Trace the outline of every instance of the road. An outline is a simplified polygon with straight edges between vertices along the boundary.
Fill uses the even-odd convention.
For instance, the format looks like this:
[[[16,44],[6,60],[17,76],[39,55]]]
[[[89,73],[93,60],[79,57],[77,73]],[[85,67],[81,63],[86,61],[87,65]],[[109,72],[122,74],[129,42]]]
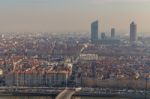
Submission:
[[[84,44],[84,46],[82,47],[78,56],[75,60],[74,63],[78,63],[79,58],[80,60],[80,55],[84,50],[84,49],[88,47],[88,44]]]

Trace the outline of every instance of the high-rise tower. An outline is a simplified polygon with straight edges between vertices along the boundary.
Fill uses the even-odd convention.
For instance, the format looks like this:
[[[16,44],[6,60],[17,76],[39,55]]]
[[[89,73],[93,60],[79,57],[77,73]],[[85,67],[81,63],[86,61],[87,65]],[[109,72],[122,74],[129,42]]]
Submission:
[[[91,41],[93,44],[97,43],[98,39],[98,21],[95,21],[91,23]]]
[[[111,38],[114,39],[115,37],[115,28],[111,28]]]
[[[137,37],[136,38],[137,32],[137,26],[133,21],[130,25],[130,43],[132,43],[136,41]]]

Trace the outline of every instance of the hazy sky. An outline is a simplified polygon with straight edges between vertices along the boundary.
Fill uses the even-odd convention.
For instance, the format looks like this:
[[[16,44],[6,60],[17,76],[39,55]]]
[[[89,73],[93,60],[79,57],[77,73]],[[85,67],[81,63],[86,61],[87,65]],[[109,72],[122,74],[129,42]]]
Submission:
[[[17,32],[34,32],[45,31],[49,32],[66,31],[90,31],[90,23],[95,20],[98,19],[100,23],[100,31],[106,31],[110,30],[111,27],[115,27],[118,31],[127,32],[129,31],[129,24],[131,21],[135,21],[137,23],[138,27],[138,31],[146,32],[150,32],[150,0],[0,0],[0,31],[3,32],[8,32],[12,31]]]

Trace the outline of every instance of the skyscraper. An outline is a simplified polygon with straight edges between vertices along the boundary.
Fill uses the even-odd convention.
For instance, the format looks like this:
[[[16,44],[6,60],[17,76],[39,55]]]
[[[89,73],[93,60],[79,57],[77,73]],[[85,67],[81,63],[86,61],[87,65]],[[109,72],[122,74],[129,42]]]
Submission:
[[[98,21],[97,20],[91,23],[91,41],[94,45],[98,40]]]
[[[111,28],[111,38],[114,39],[115,37],[115,28]]]
[[[130,43],[132,43],[136,41],[137,30],[137,26],[133,21],[130,25]]]

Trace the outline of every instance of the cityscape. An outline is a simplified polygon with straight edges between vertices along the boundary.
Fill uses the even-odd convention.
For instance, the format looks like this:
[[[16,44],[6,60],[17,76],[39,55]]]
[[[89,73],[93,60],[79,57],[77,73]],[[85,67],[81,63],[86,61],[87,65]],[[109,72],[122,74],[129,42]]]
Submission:
[[[14,0],[10,1],[6,0],[4,1],[0,1],[0,15],[1,13],[0,22],[0,99],[150,99],[150,36],[149,19],[150,15],[148,12],[150,9],[150,0],[73,0],[63,0],[59,1],[53,0]]]
[[[35,35],[35,33],[30,34],[24,33],[25,34],[9,33],[1,33],[0,40],[0,67],[1,75],[0,77],[1,93],[30,93],[31,89],[27,89],[31,87],[38,88],[33,91],[33,93],[37,93],[38,90],[41,90],[41,95],[44,91],[44,93],[49,92],[49,95],[52,89],[55,94],[67,87],[73,88],[78,87],[83,88],[80,94],[84,94],[88,88],[89,95],[93,93],[89,90],[97,90],[98,92],[102,90],[111,90],[114,95],[113,90],[124,90],[124,93],[128,92],[129,90],[138,91],[144,96],[146,79],[147,79],[147,88],[150,88],[149,80],[150,76],[150,66],[150,37],[138,37],[137,30],[137,25],[135,22],[131,22],[129,31],[130,29],[129,37],[118,37],[116,34],[116,29],[112,28],[110,31],[110,36],[106,36],[105,32],[101,32],[101,38],[99,38],[99,22],[98,20],[91,23],[91,36],[89,37],[77,35],[70,35],[64,34],[61,36],[56,34],[44,33],[40,33]],[[54,89],[60,88],[59,91]],[[9,87],[9,91],[5,90]],[[49,90],[45,90],[45,88],[49,88]]]

